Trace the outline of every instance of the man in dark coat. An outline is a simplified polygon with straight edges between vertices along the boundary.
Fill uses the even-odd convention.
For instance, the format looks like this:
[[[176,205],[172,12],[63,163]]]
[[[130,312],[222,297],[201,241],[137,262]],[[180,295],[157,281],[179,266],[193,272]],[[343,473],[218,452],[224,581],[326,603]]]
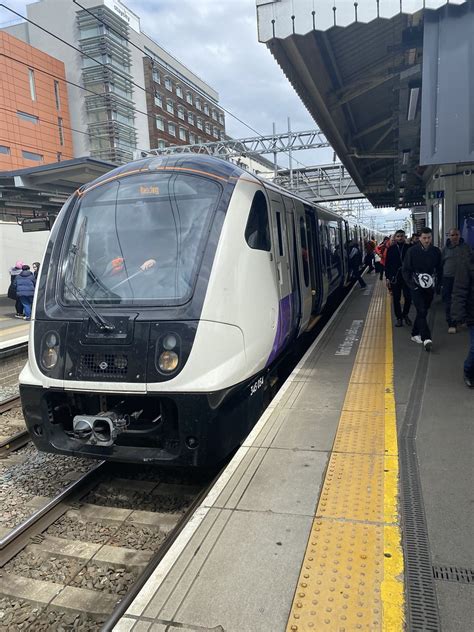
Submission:
[[[15,288],[18,296],[22,303],[25,315],[24,320],[30,320],[33,300],[36,282],[36,280],[28,265],[22,265],[22,272],[16,277],[15,284]]]
[[[428,227],[424,227],[421,232],[419,243],[411,247],[405,255],[402,270],[403,277],[410,289],[413,303],[417,312],[412,331],[412,341],[424,345],[425,351],[431,351],[432,347],[431,333],[427,321],[428,312],[434,296],[435,290],[439,288],[442,276],[442,264],[441,251],[436,247],[432,245],[432,230]]]
[[[361,275],[362,255],[359,248],[358,244],[353,240],[348,241],[349,264],[349,268],[351,273],[352,278],[358,281],[361,288],[365,288],[366,284]]]
[[[470,345],[468,353],[464,363],[464,380],[466,385],[470,388],[474,388],[474,253],[472,253],[469,262],[462,261],[457,266],[452,295],[451,313],[456,322],[460,323],[464,322],[468,325],[470,337]]]
[[[402,273],[402,268],[403,262],[410,246],[406,242],[406,236],[404,230],[397,230],[395,234],[395,243],[388,248],[386,257],[385,272],[388,288],[392,293],[394,310],[396,318],[395,326],[399,327],[403,326],[403,320],[408,325],[413,324],[408,316],[411,304],[411,296],[410,289],[404,279]],[[403,312],[401,306],[401,301],[402,291],[404,299]]]
[[[461,236],[459,229],[453,227],[449,232],[449,237],[445,246],[442,251],[443,270],[442,293],[442,297],[445,304],[446,314],[446,318],[448,325],[448,333],[452,334],[456,333],[456,321],[452,318],[451,311],[451,304],[454,281],[457,266],[461,263],[466,263],[470,260],[471,250],[469,245],[465,243]]]

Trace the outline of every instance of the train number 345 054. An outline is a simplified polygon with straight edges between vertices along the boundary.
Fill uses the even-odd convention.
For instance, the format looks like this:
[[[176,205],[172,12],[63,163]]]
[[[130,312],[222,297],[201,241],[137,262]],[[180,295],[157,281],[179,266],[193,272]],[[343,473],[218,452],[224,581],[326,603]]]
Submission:
[[[264,382],[264,377],[262,376],[250,386],[250,396],[254,395],[256,392],[258,390],[263,386]]]

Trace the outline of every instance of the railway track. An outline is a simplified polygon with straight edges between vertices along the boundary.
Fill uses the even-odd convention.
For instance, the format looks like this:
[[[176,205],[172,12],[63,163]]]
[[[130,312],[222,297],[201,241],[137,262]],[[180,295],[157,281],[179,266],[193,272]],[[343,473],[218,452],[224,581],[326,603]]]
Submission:
[[[4,458],[10,453],[20,449],[29,443],[30,439],[27,430],[18,430],[9,436],[0,438],[0,458]],[[14,396],[0,402],[0,416],[20,405],[20,396]]]
[[[57,629],[99,630],[116,609],[120,600],[124,605],[146,580],[161,557],[175,538],[208,488],[210,477],[196,481],[196,473],[186,474],[141,468],[137,471],[109,464],[102,462],[76,481],[39,511],[0,540],[0,610],[3,614],[0,628],[37,631]]]

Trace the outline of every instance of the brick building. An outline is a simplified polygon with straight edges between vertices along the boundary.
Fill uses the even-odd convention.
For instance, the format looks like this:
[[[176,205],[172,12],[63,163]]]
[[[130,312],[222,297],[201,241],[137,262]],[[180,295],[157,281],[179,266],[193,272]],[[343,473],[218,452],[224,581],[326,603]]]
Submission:
[[[169,145],[176,145],[199,144],[224,139],[225,133],[225,122],[224,113],[210,95],[204,92],[168,67],[150,58],[143,58],[144,67],[145,85],[147,89],[147,111],[154,116],[148,120],[151,148],[162,148]]]
[[[62,62],[3,31],[0,31],[0,171],[7,171],[65,160],[73,158],[73,151],[67,91],[65,81],[65,68]]]

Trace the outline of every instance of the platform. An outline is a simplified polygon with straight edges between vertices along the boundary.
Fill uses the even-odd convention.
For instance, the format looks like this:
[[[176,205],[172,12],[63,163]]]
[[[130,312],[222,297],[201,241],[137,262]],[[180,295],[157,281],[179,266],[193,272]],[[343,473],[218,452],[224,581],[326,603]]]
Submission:
[[[462,382],[462,363],[468,344],[467,331],[448,336],[439,299],[434,303],[434,351],[430,354],[410,340],[409,328],[392,329],[391,302],[383,283],[370,276],[368,290],[355,289],[293,372],[196,513],[114,629],[120,631],[175,631],[276,632],[427,629],[459,632],[473,630],[473,588],[461,570],[472,569],[472,463],[474,394]]]
[[[26,342],[29,336],[29,323],[23,321],[19,319],[15,318],[15,302],[5,297],[0,297],[0,350],[19,344]]]

